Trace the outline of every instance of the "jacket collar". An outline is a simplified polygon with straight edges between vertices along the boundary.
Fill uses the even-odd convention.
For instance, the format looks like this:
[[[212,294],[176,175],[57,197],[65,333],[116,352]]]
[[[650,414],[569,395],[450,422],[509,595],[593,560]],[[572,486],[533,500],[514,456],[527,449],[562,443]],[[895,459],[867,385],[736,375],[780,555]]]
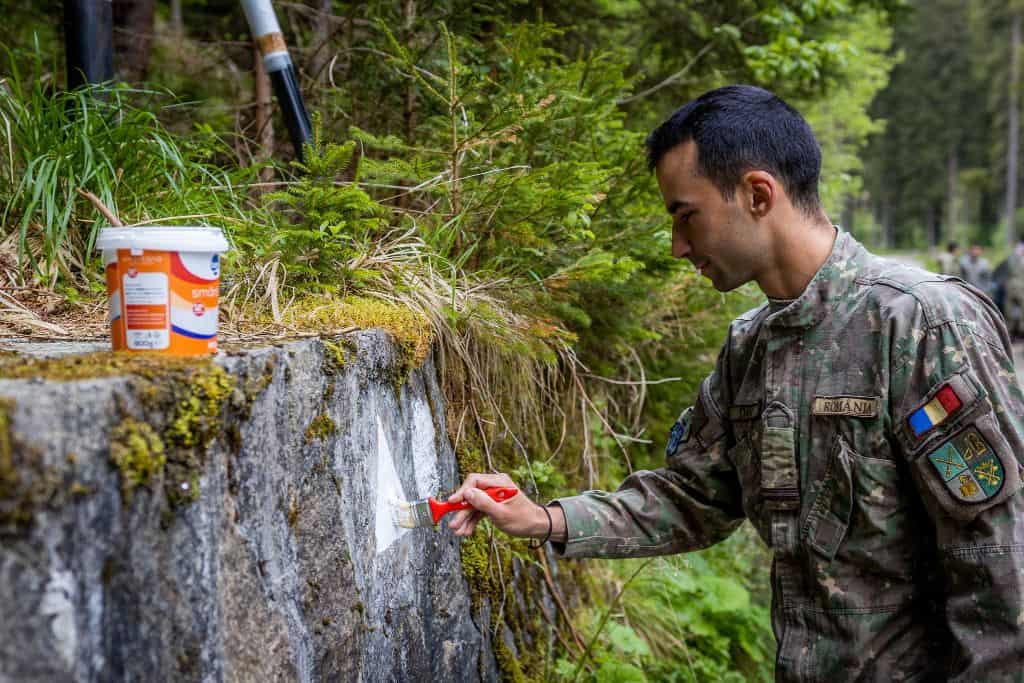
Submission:
[[[861,266],[866,253],[862,246],[848,233],[836,227],[837,233],[830,255],[816,273],[801,295],[786,307],[767,318],[765,323],[771,327],[784,328],[798,328],[807,327],[819,323],[831,310],[833,301],[851,287]]]

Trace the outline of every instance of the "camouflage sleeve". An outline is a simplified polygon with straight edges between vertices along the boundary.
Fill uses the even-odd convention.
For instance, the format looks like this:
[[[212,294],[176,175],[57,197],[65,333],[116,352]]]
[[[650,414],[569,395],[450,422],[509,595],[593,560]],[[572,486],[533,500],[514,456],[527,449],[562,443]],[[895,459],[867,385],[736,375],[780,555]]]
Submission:
[[[726,431],[718,398],[719,376],[718,371],[703,381],[696,404],[685,410],[672,428],[666,453],[666,467],[652,471],[638,471],[629,476],[615,493],[589,491],[577,496],[556,500],[565,512],[568,540],[563,544],[553,544],[556,552],[565,557],[593,557],[620,558],[669,554],[702,548],[724,539],[738,527],[743,518],[740,486],[735,470],[725,457]]]
[[[1010,345],[1002,320],[991,303],[963,284],[934,284],[936,296],[915,302],[913,310],[893,318],[890,385],[895,433],[926,511],[935,525],[938,569],[945,583],[944,612],[949,630],[958,646],[950,680],[1020,680],[1024,649],[1024,497],[1021,493],[1021,464],[1024,459],[1024,397],[1015,376]]]

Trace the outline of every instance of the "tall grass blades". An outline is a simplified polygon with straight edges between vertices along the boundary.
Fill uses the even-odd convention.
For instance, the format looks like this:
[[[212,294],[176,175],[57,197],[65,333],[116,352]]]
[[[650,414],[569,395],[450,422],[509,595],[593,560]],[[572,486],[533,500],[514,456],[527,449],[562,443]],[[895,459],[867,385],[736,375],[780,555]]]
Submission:
[[[152,217],[205,222],[243,217],[240,204],[246,200],[232,192],[233,183],[227,172],[216,170],[195,159],[204,153],[191,140],[179,139],[164,129],[153,112],[134,105],[132,99],[152,98],[160,93],[109,85],[95,85],[67,92],[55,91],[52,74],[37,54],[29,73],[21,74],[11,57],[11,75],[0,81],[0,148],[4,157],[0,167],[0,228],[4,237],[16,240],[22,283],[34,279],[51,288],[62,282],[79,285],[98,279],[98,270],[89,266],[97,232],[108,223],[89,202],[75,192],[80,188],[92,192],[127,223],[146,221]],[[218,144],[209,135],[205,145]],[[218,186],[220,192],[210,192],[210,186]]]

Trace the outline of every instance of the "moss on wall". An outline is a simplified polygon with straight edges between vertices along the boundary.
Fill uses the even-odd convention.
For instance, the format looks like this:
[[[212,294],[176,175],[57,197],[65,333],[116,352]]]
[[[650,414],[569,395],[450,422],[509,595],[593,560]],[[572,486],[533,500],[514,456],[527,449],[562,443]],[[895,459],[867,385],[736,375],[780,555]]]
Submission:
[[[0,354],[0,379],[43,379],[51,381],[73,381],[109,377],[128,376],[140,409],[121,408],[126,415],[111,432],[111,462],[119,469],[122,494],[126,503],[137,486],[148,484],[162,476],[165,495],[171,507],[196,500],[199,495],[199,478],[206,464],[206,452],[213,439],[224,430],[223,407],[235,388],[236,379],[209,358],[180,357],[151,353],[98,352],[51,358],[31,358],[16,354]],[[15,463],[0,452],[0,501],[5,501],[6,517],[22,526],[28,525],[41,498],[52,499],[61,479],[59,473],[29,458]],[[9,418],[5,417],[0,424],[0,450],[4,439],[11,443]],[[141,413],[145,422],[132,417]]]
[[[139,486],[148,486],[154,477],[162,475],[166,459],[164,444],[159,435],[146,423],[127,418],[115,427],[111,435],[110,459],[120,472],[122,499],[125,504],[130,503],[135,488]]]
[[[307,428],[305,433],[305,437],[307,444],[318,439],[322,440],[336,431],[337,427],[332,418],[325,412],[323,412],[313,419]]]
[[[399,382],[404,381],[412,370],[421,366],[428,356],[433,336],[432,326],[425,317],[405,306],[376,299],[361,297],[348,297],[342,300],[310,298],[292,304],[288,310],[289,322],[300,327],[319,331],[345,328],[382,329],[391,334],[401,349],[401,361],[398,376]],[[340,347],[333,342],[328,347],[338,365],[344,365],[347,354],[343,341]]]
[[[13,412],[16,406],[13,400],[0,397],[0,531],[17,531],[28,527],[38,509],[52,500],[62,484],[55,468],[46,465],[42,453],[26,444],[19,443],[11,427]]]

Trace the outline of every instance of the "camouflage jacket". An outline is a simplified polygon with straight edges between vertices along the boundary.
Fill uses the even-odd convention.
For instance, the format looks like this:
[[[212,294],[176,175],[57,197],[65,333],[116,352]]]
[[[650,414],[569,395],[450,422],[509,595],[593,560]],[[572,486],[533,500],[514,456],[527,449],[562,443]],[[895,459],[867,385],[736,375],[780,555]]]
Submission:
[[[591,492],[557,501],[565,511],[569,540],[555,549],[566,557],[634,557],[694,550],[721,541],[748,518],[772,550],[773,629],[778,642],[776,677],[785,681],[1024,680],[1024,495],[1019,495],[1024,447],[1024,398],[1015,378],[1010,345],[1003,322],[990,301],[964,282],[872,256],[847,233],[839,232],[832,253],[799,298],[779,309],[765,305],[737,318],[694,406],[685,410],[670,434],[665,468],[633,473],[615,493]]]

